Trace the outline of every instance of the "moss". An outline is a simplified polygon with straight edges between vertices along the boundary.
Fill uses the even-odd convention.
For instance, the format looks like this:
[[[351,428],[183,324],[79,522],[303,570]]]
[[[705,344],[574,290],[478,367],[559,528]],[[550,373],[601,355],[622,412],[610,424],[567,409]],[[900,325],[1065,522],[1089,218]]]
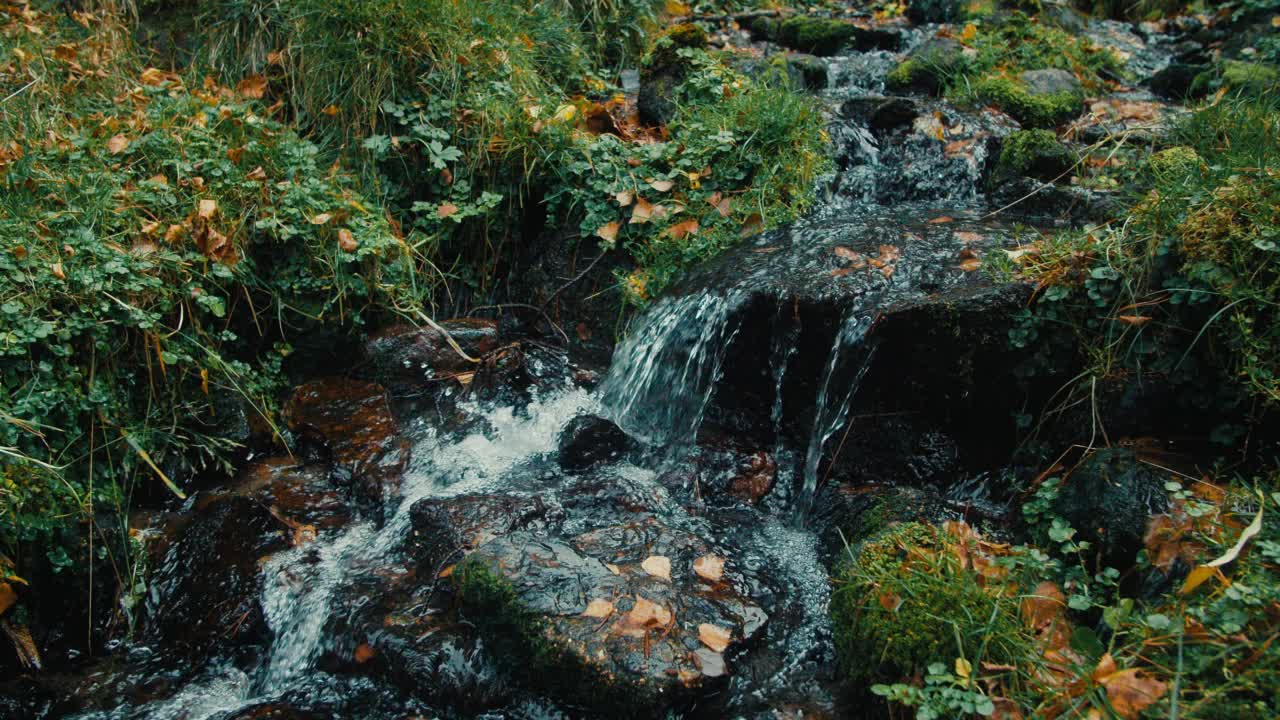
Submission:
[[[973,93],[980,101],[991,104],[1013,117],[1023,126],[1033,128],[1051,128],[1071,120],[1080,114],[1084,99],[1082,94],[1068,91],[1048,94],[1034,94],[1020,81],[1004,76],[993,76],[982,79],[975,85]]]
[[[1045,181],[1052,181],[1059,178],[1075,164],[1075,159],[1069,149],[1062,143],[1052,131],[1040,129],[1016,131],[1005,139],[996,165],[996,177],[1029,176]]]
[[[895,90],[902,90],[921,86],[927,82],[927,78],[931,74],[925,64],[917,60],[908,58],[891,70],[886,77],[886,87]]]
[[[792,16],[777,26],[776,41],[788,47],[819,55],[832,55],[844,47],[858,34],[858,28],[850,23],[837,20],[804,16]]]
[[[1155,182],[1175,182],[1200,168],[1204,161],[1194,149],[1186,146],[1178,146],[1162,150],[1148,157],[1146,171]]]
[[[1234,90],[1244,91],[1250,93],[1262,93],[1276,88],[1280,83],[1280,70],[1272,66],[1259,63],[1253,63],[1241,61],[1229,60],[1223,63],[1221,70],[1221,80],[1222,86]]]
[[[933,527],[920,523],[904,523],[889,528],[861,545],[836,576],[831,608],[836,642],[843,674],[857,682],[893,680],[918,672],[931,662],[950,662],[958,657],[1007,663],[1028,650],[1026,637],[1017,616],[1015,601],[984,590],[974,573],[963,569],[948,551],[946,538]]]
[[[690,23],[677,25],[672,27],[655,41],[653,47],[644,60],[646,66],[656,69],[668,69],[682,66],[684,62],[679,55],[679,51],[683,49],[701,49],[707,47],[708,37],[705,31],[696,25]]]

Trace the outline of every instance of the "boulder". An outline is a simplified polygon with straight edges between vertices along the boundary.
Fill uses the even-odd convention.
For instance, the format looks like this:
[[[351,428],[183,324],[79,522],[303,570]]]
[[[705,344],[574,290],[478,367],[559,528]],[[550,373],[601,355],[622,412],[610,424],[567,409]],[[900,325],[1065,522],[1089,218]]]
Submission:
[[[862,96],[850,99],[842,104],[840,113],[843,118],[862,120],[873,131],[885,133],[904,127],[911,127],[914,120],[922,111],[920,105],[915,99],[905,97]]]
[[[1029,177],[1045,182],[1056,181],[1061,182],[1069,180],[1069,170],[1076,164],[1076,157],[1058,138],[1051,130],[1023,130],[1016,131],[1005,138],[993,174],[993,180],[997,182],[1007,179],[1022,176]]]
[[[1084,110],[1084,92],[1079,80],[1067,71],[1055,69],[1025,71],[1016,78],[1001,76],[991,76],[978,81],[974,88],[976,94],[982,101],[993,105],[1012,117],[1026,128],[1050,128],[1067,122],[1079,116]]]
[[[680,24],[669,29],[655,41],[654,48],[644,60],[640,69],[637,108],[641,121],[650,125],[665,125],[673,118],[676,108],[674,92],[685,81],[688,72],[687,61],[678,54],[681,49],[701,49],[707,47],[708,37],[705,31],[693,24]]]
[[[1152,76],[1147,84],[1151,91],[1159,96],[1173,100],[1188,100],[1204,96],[1209,90],[1207,83],[1198,83],[1197,79],[1210,69],[1209,64],[1201,63],[1172,62]]]
[[[864,25],[841,19],[816,17],[807,15],[796,15],[783,20],[766,17],[757,18],[751,27],[754,35],[791,49],[820,56],[830,56],[846,49],[862,51],[877,49],[896,49],[901,43],[901,35],[894,31]]]
[[[259,563],[266,555],[288,548],[287,526],[274,517],[267,507],[246,497],[222,493],[197,496],[190,521],[170,547],[162,564],[152,577],[146,607],[147,632],[180,651],[201,657],[226,652],[266,641],[269,632],[259,599],[262,579]]]

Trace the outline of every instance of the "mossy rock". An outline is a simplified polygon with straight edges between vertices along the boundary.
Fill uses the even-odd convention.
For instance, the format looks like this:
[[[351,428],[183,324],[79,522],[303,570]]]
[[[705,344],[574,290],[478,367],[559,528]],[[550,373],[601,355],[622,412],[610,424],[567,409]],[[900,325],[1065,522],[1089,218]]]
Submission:
[[[1176,181],[1200,169],[1204,164],[1203,160],[1193,148],[1182,146],[1176,146],[1154,153],[1147,159],[1146,172],[1156,182]]]
[[[1240,91],[1253,94],[1258,94],[1276,90],[1280,85],[1280,70],[1271,65],[1233,60],[1227,60],[1221,66],[1221,85],[1229,90]]]
[[[831,605],[835,641],[843,676],[857,683],[892,681],[921,672],[931,662],[951,663],[957,657],[1000,663],[1011,662],[1029,650],[1030,642],[1018,617],[1016,597],[1000,597],[980,585],[977,574],[963,568],[949,551],[947,538],[936,527],[914,522],[894,525],[860,545],[836,576]]]
[[[751,29],[755,37],[768,40],[788,48],[820,56],[828,56],[850,47],[862,50],[873,49],[894,49],[900,44],[901,38],[894,31],[864,28],[843,20],[802,15],[796,15],[783,20],[768,18],[759,18],[752,24]]]
[[[1048,182],[1062,179],[1077,160],[1074,155],[1051,130],[1036,129],[1016,131],[1004,139],[994,176],[997,180],[1025,176]]]
[[[644,60],[644,65],[651,68],[666,68],[683,65],[684,61],[679,56],[679,49],[703,49],[707,47],[709,39],[705,30],[692,23],[674,25],[655,40],[652,48]]]
[[[642,63],[640,70],[640,88],[637,101],[637,108],[642,121],[652,125],[665,125],[675,116],[676,104],[673,99],[675,91],[688,75],[687,61],[678,52],[684,49],[701,49],[707,47],[708,37],[705,31],[693,24],[681,24],[671,28],[656,40],[653,47]]]
[[[1004,76],[993,76],[982,79],[974,86],[974,95],[982,102],[993,105],[1012,117],[1026,128],[1052,128],[1072,120],[1080,115],[1084,108],[1084,93],[1079,87],[1046,92],[1044,87],[1036,88],[1023,79],[1033,73],[1024,73],[1022,77],[1017,79]]]
[[[954,40],[946,38],[935,38],[925,42],[918,47],[886,76],[886,88],[895,91],[915,91],[938,95],[949,83],[951,78],[962,70],[965,62],[963,46]]]

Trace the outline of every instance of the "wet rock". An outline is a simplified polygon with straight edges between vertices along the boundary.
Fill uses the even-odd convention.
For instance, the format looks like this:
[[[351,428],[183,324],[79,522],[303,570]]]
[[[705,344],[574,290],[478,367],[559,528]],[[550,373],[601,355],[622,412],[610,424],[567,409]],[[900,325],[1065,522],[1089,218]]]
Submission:
[[[1054,511],[1066,519],[1077,531],[1076,540],[1087,540],[1102,553],[1106,565],[1118,568],[1130,567],[1140,549],[1149,518],[1167,510],[1168,500],[1164,484],[1168,474],[1141,461],[1132,450],[1110,448],[1093,452],[1065,478],[1059,495],[1054,504]]]
[[[757,18],[751,27],[754,35],[769,40],[785,47],[820,56],[830,56],[848,48],[863,51],[875,49],[896,49],[901,43],[901,35],[895,31],[838,19],[816,17],[805,15],[797,15],[783,20],[765,17]]]
[[[848,550],[870,537],[877,534],[898,523],[921,522],[936,524],[959,516],[936,489],[899,485],[834,483],[822,489],[811,523],[820,538],[824,561],[831,569],[848,558]]]
[[[216,716],[216,720],[334,720],[336,716],[331,713],[300,709],[288,703],[280,702],[268,702],[259,704],[240,710],[221,714]]]
[[[958,41],[948,38],[930,38],[912,51],[905,59],[886,76],[886,87],[891,90],[910,91],[936,95],[941,93],[948,77],[956,71],[966,60],[964,48]]]
[[[906,13],[912,22],[919,24],[952,22],[960,18],[963,3],[959,0],[911,0],[907,6]]]
[[[1069,180],[1068,173],[1076,162],[1076,157],[1057,137],[1053,132],[1045,130],[1016,131],[1003,140],[1000,154],[994,171],[993,180],[998,181],[1020,176],[1030,177],[1046,182]]]
[[[473,369],[474,363],[462,357],[448,342],[444,334],[429,326],[419,327],[396,325],[381,330],[369,338],[364,347],[364,355],[378,381],[395,386],[416,386],[440,376],[467,372]],[[498,346],[498,326],[491,320],[468,318],[446,320],[440,324],[466,354],[478,359]]]
[[[257,461],[247,466],[236,481],[235,490],[277,511],[284,517],[319,528],[343,526],[349,522],[351,515],[349,504],[342,494],[332,483],[331,468],[323,464],[301,464],[295,458],[280,456]]]
[[[267,555],[287,548],[286,527],[264,506],[246,497],[226,494],[205,494],[195,499],[191,520],[167,553],[164,561],[151,580],[146,614],[149,633],[169,645],[198,656],[226,652],[264,641],[268,631],[259,598],[261,582],[260,561]]]
[[[922,110],[918,103],[911,98],[899,97],[863,96],[848,100],[841,107],[840,113],[842,117],[864,121],[873,131],[887,132],[904,127],[909,127]]]
[[[637,448],[637,443],[612,421],[595,415],[583,415],[570,421],[560,435],[559,448],[559,460],[561,467],[570,472],[579,472],[607,462],[615,461]]]
[[[777,477],[777,464],[769,454],[763,451],[758,451],[750,456],[740,469],[740,473],[733,477],[729,484],[728,491],[730,495],[743,502],[754,505],[763,500],[773,488]]]
[[[641,121],[651,125],[665,125],[673,118],[676,110],[674,95],[676,88],[685,80],[688,73],[688,62],[678,54],[681,49],[698,49],[707,47],[708,38],[705,31],[693,24],[675,25],[655,41],[654,49],[642,64],[639,77],[640,83],[637,108]]]
[[[563,492],[555,506],[536,498],[477,496],[422,500],[412,510],[416,541],[411,554],[441,555],[439,548],[470,548],[468,559],[454,566],[451,574],[462,616],[477,626],[492,654],[523,685],[563,700],[612,709],[626,715],[660,713],[663,708],[684,706],[719,687],[732,669],[724,654],[726,646],[747,642],[759,632],[767,616],[744,592],[748,581],[731,559],[712,574],[698,559],[718,556],[714,547],[690,531],[668,526],[643,509],[649,500],[628,490],[619,478],[585,477]]]
[[[398,432],[399,428],[389,408],[385,390],[378,384],[339,378],[331,378],[307,383],[297,388],[286,405],[284,413],[290,430],[297,434],[301,443],[310,443],[325,451],[335,467],[335,483],[351,494],[357,504],[376,513],[380,508],[386,487],[397,487],[409,458],[409,444]]]

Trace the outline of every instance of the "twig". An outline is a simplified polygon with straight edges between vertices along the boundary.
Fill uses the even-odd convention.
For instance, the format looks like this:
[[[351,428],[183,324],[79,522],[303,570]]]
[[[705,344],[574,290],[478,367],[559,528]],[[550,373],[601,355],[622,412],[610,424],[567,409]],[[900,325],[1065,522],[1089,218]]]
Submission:
[[[589,263],[587,267],[576,276],[556,289],[542,304],[543,309],[563,291],[586,276],[603,257],[608,251],[603,251],[596,258]]]
[[[41,78],[36,78],[12,93],[0,101],[0,104],[5,103],[17,96],[38,82]]]

